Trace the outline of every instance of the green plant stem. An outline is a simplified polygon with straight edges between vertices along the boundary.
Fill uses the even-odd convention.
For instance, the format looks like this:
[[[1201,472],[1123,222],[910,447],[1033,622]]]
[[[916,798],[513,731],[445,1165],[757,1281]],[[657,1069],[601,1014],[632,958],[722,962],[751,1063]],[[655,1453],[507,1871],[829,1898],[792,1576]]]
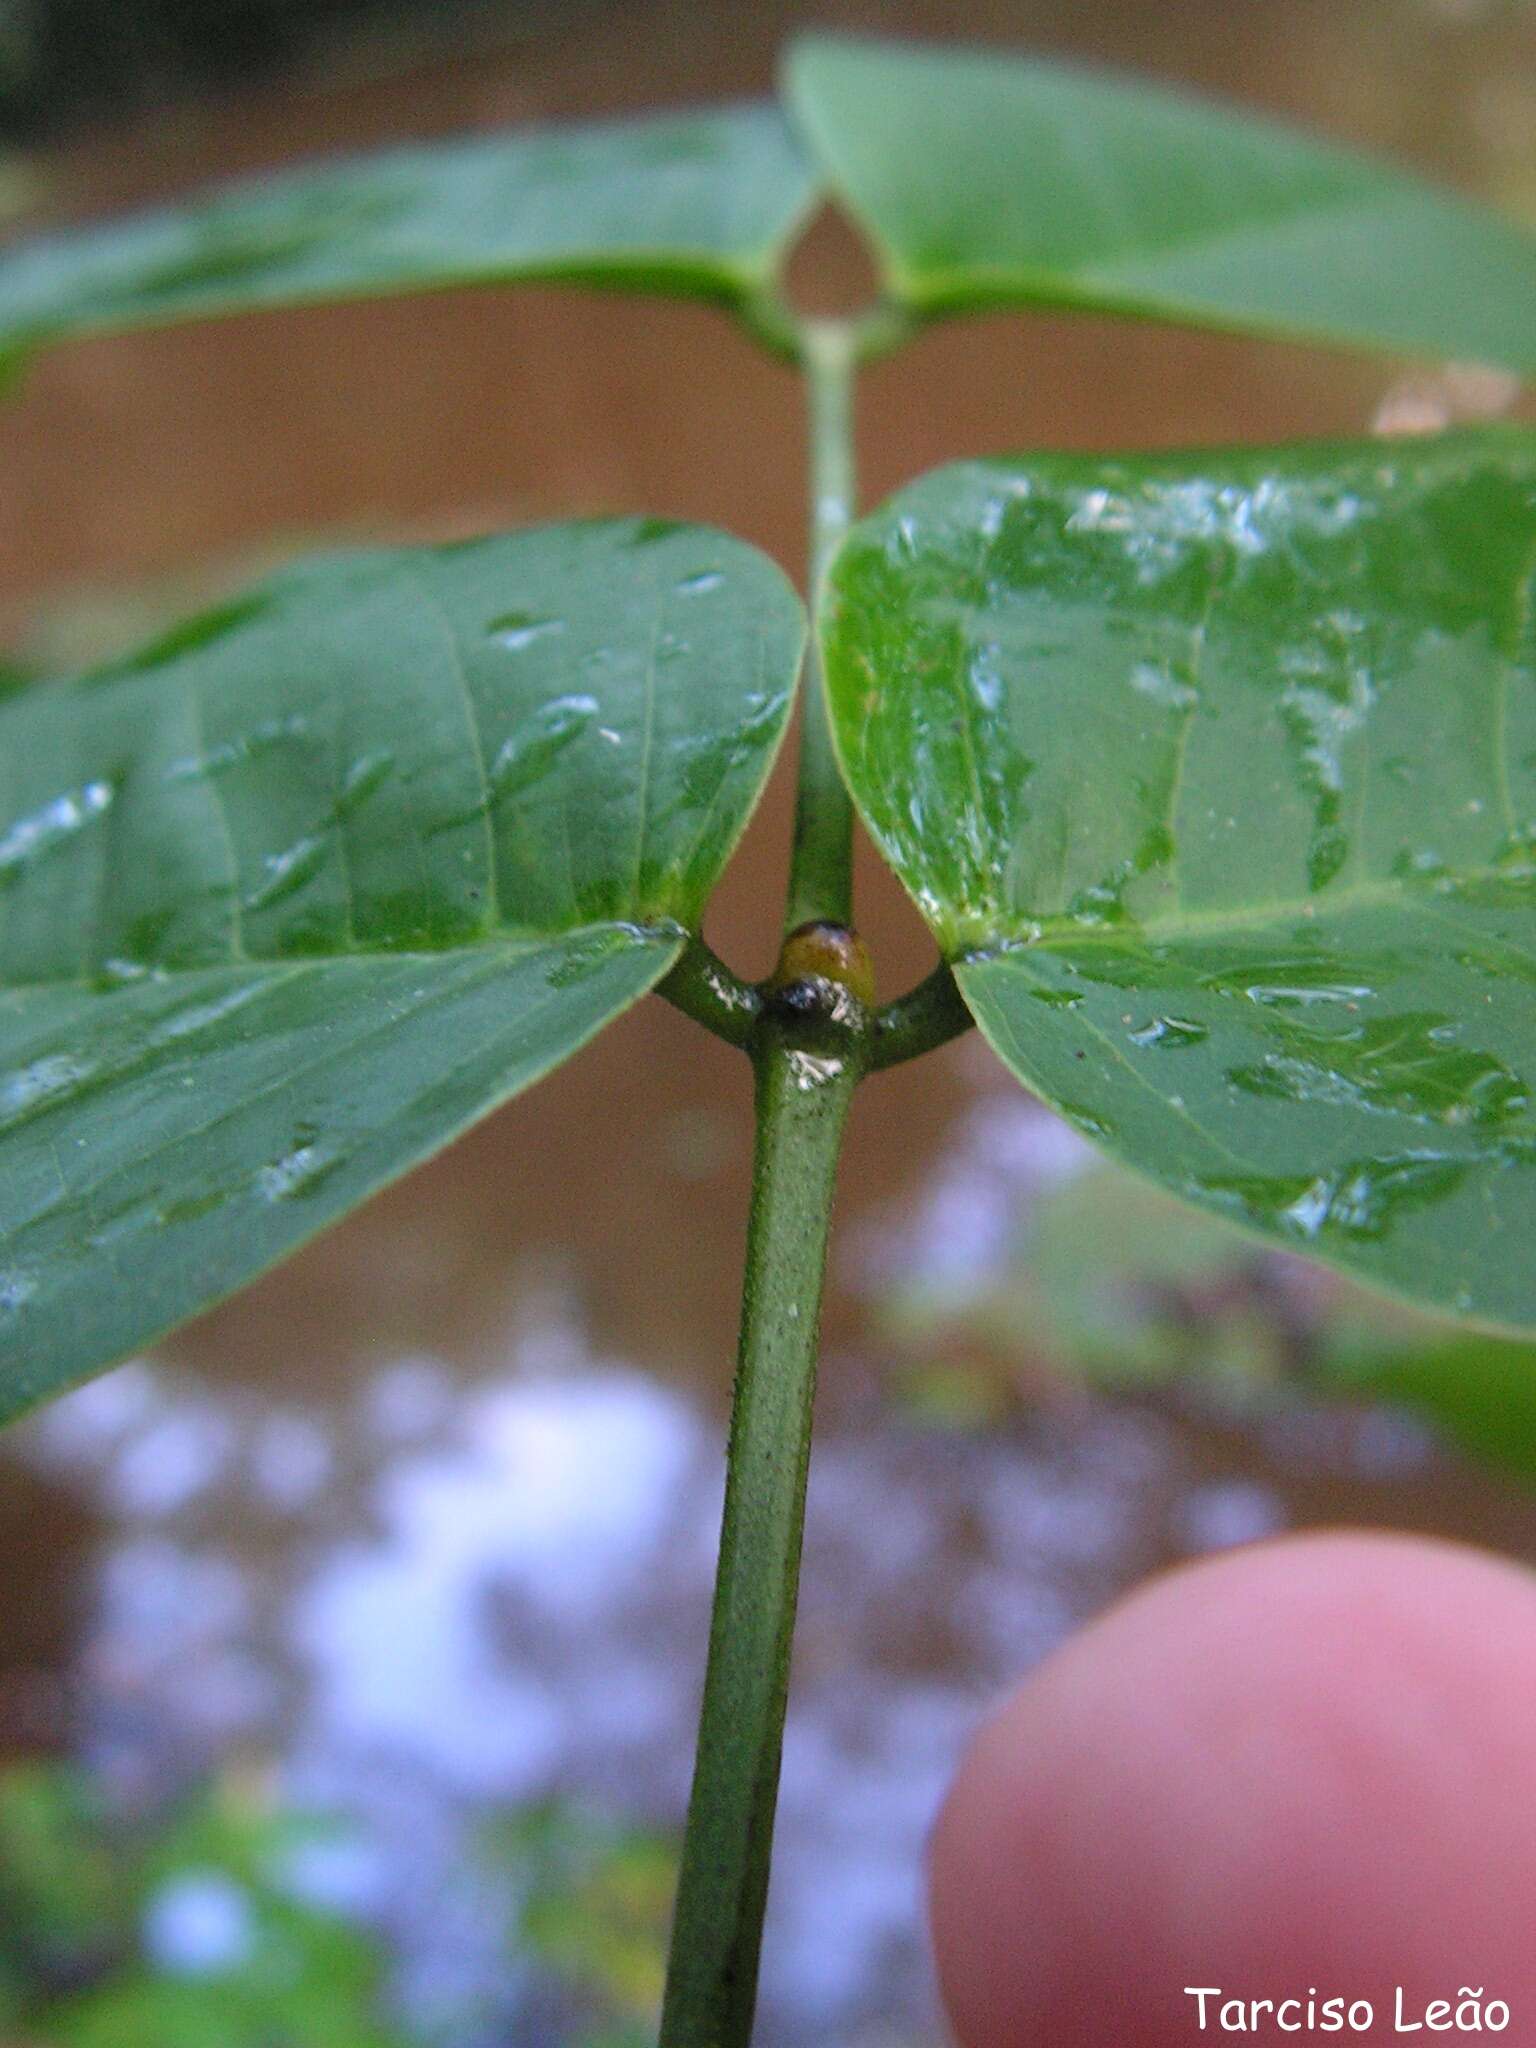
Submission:
[[[696,939],[660,987],[663,994],[718,1035],[751,1049],[756,1075],[756,1146],[737,1372],[733,1398],[721,1543],[693,1784],[684,1839],[659,2048],[749,2048],[776,1804],[799,1573],[828,1227],[841,1136],[853,1089],[871,1058],[888,1065],[954,1033],[957,995],[938,978],[873,1018],[840,982],[800,976],[748,990]],[[775,299],[774,339],[791,336],[805,375],[809,415],[812,600],[853,515],[852,392],[855,366],[875,345],[888,344],[887,323],[799,321]],[[786,932],[813,922],[852,926],[852,805],[837,764],[815,651],[803,706]]]
[[[842,1128],[859,1069],[857,1036],[846,1033],[807,1045],[804,1025],[784,1026],[768,1011],[756,1053],[757,1136],[737,1374],[734,1392],[721,1546],[699,1736],[675,1917],[659,2048],[743,2048],[750,2039],[770,1857],[798,1580],[828,1223]]]
[[[802,703],[799,767],[786,929],[817,920],[852,926],[852,805],[835,757],[818,656],[813,645]],[[861,346],[858,326],[844,321],[808,321],[802,326],[801,356],[809,413],[811,568],[813,610],[830,558],[851,524],[854,506],[854,470],[852,446],[853,377]]]
[[[879,1009],[874,1016],[866,1068],[874,1072],[906,1061],[933,1050],[971,1028],[974,1021],[961,996],[948,963],[941,963],[924,981],[906,995]]]
[[[724,1042],[750,1050],[763,1003],[757,989],[739,979],[700,937],[691,937],[677,963],[659,984],[656,992]]]

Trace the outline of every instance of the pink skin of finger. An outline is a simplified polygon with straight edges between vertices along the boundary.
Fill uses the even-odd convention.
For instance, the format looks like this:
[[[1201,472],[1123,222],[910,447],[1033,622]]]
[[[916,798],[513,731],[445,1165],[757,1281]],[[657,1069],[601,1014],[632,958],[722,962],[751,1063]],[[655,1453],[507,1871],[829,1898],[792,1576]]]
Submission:
[[[1471,1549],[1406,1537],[1338,1533],[1286,1539],[1183,1568],[1140,1589],[1051,1657],[984,1729],[965,1759],[932,1840],[931,1911],[943,1994],[962,2048],[1166,2048],[1236,2035],[1425,2043],[1470,2031],[1473,1992],[1508,2042],[1536,2043],[1536,1575]],[[1331,1998],[1373,2013],[1368,2027],[1322,2024]]]

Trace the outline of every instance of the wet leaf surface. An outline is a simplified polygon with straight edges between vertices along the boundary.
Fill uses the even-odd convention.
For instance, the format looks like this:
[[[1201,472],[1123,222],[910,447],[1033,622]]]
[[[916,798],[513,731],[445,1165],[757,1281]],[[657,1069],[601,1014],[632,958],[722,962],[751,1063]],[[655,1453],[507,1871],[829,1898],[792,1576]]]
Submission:
[[[811,37],[795,45],[788,64],[788,96],[840,196],[876,244],[890,292],[925,313],[991,304],[1062,305],[1536,370],[1536,236],[1393,168],[1229,108],[1176,95],[1144,83],[996,53]]]
[[[799,603],[778,570],[746,545],[698,528],[625,520],[552,528],[433,550],[383,552],[305,563],[114,666],[0,701],[0,1415],[10,1415],[135,1348],[243,1283],[569,1054],[664,975],[746,821],[783,733],[804,636]]]
[[[217,188],[180,205],[18,245],[0,254],[0,372],[52,340],[266,308],[522,279],[562,279],[736,300],[759,285],[813,197],[813,178],[773,107],[746,104],[649,118],[487,135],[315,164]]]
[[[1107,1150],[1214,1212],[1428,1305],[1508,1326],[1536,1326],[1536,1277],[1526,1253],[1536,1231],[1536,440],[1517,433],[1109,461],[1054,456],[958,466],[926,478],[856,529],[833,571],[825,633],[838,746],[864,819],[935,929],[982,1029],[1013,1071]]]

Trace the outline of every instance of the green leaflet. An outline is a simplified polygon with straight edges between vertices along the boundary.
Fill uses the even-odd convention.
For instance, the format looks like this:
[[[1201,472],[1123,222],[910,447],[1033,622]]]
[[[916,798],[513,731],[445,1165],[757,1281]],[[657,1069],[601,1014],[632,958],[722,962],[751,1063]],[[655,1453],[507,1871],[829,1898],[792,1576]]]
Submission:
[[[853,531],[831,573],[824,638],[835,733],[848,781],[870,830],[929,918],[984,1033],[1015,1072],[1109,1151],[1203,1206],[1417,1301],[1500,1325],[1536,1327],[1536,929],[1536,436],[1511,431],[1402,442],[1106,460],[1046,456],[947,468],[919,482]]]
[[[812,37],[792,47],[786,92],[840,196],[876,244],[890,294],[924,314],[990,304],[1047,303],[1436,357],[1464,357],[1536,371],[1536,236],[1392,168],[1240,113],[1125,79],[987,52]]]
[[[779,570],[744,543],[698,528],[626,520],[556,527],[434,550],[384,552],[305,563],[112,668],[0,699],[0,1416],[9,1416],[130,1351],[240,1285],[567,1056],[665,974],[747,820],[782,735],[803,645],[801,607]]]
[[[621,121],[484,136],[319,163],[219,188],[179,205],[0,251],[0,373],[44,343],[79,335],[273,307],[522,279],[562,279],[739,300],[759,288],[814,196],[813,178],[772,105],[743,105]]]
[[[785,93],[830,183],[873,238],[891,295],[923,314],[1003,302],[1064,304],[1221,327],[1536,368],[1536,236],[1388,166],[1146,85],[994,53],[809,37],[793,46]],[[538,277],[696,294],[738,303],[761,293],[822,186],[772,105],[746,105],[464,139],[301,167],[220,188],[178,206],[18,245],[0,256],[0,384],[37,347],[72,336],[285,305]]]

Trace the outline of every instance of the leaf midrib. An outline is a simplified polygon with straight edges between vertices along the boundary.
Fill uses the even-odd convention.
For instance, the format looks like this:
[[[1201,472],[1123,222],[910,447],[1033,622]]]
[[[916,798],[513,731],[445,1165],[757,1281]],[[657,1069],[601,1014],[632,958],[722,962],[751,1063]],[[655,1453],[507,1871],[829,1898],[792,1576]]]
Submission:
[[[188,1130],[177,1129],[138,1157],[139,1168],[249,1113],[254,1106],[291,1091],[296,1081],[320,1070],[340,1056],[354,1058],[362,1045],[375,1041],[431,1005],[432,994],[418,991],[417,998],[404,1013],[376,1017],[362,1034],[341,1047],[325,1044],[319,1053],[253,1091],[222,1102],[210,1117]],[[90,1200],[109,1176],[96,1178],[89,1186],[71,1187],[55,1156],[55,1172],[59,1185],[59,1200],[27,1216],[18,1227],[0,1232],[0,1243],[10,1242],[80,1205],[89,1213]],[[547,1003],[554,991],[545,989],[542,1000]],[[113,1083],[124,1078],[122,1072],[112,1076]],[[538,1004],[523,1017],[537,1013]]]
[[[109,996],[211,974],[275,974],[287,979],[309,972],[353,962],[375,965],[414,963],[424,966],[501,949],[511,952],[532,950],[541,945],[556,945],[592,932],[623,932],[644,943],[683,944],[688,933],[680,923],[598,918],[553,931],[519,927],[499,928],[474,941],[433,948],[362,947],[304,956],[246,956],[146,968],[142,977],[104,984],[99,976],[74,976],[15,982],[0,976],[0,996],[68,992]]]
[[[1157,944],[1204,936],[1241,935],[1254,927],[1288,922],[1316,925],[1358,910],[1407,908],[1447,915],[1430,888],[1416,890],[1398,880],[1359,884],[1330,897],[1313,896],[1246,907],[1181,912],[1145,920],[1128,919],[1125,925],[1090,925],[1059,916],[1042,919],[1021,918],[1014,927],[998,920],[998,937],[989,943],[955,944],[948,956],[957,964],[978,964],[997,957],[998,941],[1029,951],[1092,947],[1133,952]],[[1481,866],[1455,871],[1451,879],[1456,888],[1516,880],[1506,868]]]
[[[1298,222],[1333,227],[1354,215],[1365,225],[1397,201],[1428,196],[1452,211],[1470,210],[1459,194],[1427,186],[1422,194],[1407,174],[1389,177],[1377,190],[1256,214],[1237,226],[1199,231],[1099,252],[1076,263],[1017,257],[1006,260],[952,262],[919,270],[896,258],[889,264],[891,286],[907,298],[933,297],[958,289],[974,289],[978,283],[1024,289],[1071,286],[1094,291],[1122,291],[1132,296],[1160,291],[1157,276],[1137,275],[1169,261],[1219,252],[1225,245],[1264,241]],[[1502,215],[1494,215],[1494,224],[1519,230]]]

